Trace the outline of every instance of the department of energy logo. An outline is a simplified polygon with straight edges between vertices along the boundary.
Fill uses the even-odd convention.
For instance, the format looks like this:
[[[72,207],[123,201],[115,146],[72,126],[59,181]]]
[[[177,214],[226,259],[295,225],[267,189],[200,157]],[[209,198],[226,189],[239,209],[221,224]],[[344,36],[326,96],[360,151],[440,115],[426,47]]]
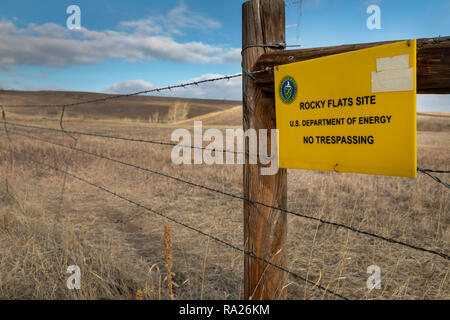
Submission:
[[[288,76],[284,78],[283,79],[280,84],[279,91],[280,97],[282,101],[286,104],[291,104],[295,99],[297,95],[298,90],[296,81],[295,81],[292,77]]]

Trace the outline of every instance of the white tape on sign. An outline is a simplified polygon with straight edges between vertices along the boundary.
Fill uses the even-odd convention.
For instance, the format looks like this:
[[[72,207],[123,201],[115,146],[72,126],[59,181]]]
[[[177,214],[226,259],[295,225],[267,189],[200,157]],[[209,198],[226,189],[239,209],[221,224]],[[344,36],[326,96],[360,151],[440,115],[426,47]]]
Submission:
[[[378,72],[372,71],[372,93],[383,92],[406,91],[410,91],[414,90],[414,68],[410,68],[406,69],[402,69],[390,70]]]
[[[409,67],[410,54],[405,54],[405,55],[401,55],[392,57],[388,57],[380,58],[376,59],[377,69],[378,72],[383,71],[402,69],[408,69]]]

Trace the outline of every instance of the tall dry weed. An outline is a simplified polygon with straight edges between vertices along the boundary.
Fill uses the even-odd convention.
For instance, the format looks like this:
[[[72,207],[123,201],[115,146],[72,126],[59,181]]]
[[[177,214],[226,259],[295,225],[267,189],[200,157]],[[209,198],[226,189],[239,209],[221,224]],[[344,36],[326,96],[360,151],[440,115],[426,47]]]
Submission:
[[[166,279],[168,287],[168,293],[171,300],[174,300],[173,289],[173,284],[172,277],[174,274],[172,273],[173,261],[173,257],[172,238],[170,225],[166,220],[165,225],[164,232],[165,254],[165,258],[167,273]]]
[[[168,122],[174,122],[181,121],[187,119],[189,113],[189,109],[190,109],[189,103],[185,102],[177,101],[170,108],[168,114]]]

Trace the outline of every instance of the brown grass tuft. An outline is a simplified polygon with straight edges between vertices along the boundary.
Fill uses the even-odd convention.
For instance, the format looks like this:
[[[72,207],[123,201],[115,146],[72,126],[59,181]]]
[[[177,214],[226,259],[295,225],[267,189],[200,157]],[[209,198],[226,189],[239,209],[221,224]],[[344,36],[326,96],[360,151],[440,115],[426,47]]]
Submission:
[[[171,300],[174,300],[172,276],[173,276],[172,271],[173,264],[172,259],[173,250],[172,245],[172,237],[171,232],[170,225],[167,220],[165,223],[164,233],[165,253],[165,258],[167,273],[166,279],[168,287],[168,293]]]
[[[139,289],[138,291],[137,289],[135,300],[143,300],[143,293],[141,289]]]
[[[63,215],[57,229],[52,228],[63,176],[59,173],[27,161],[26,153],[39,161],[63,168],[70,151],[16,135],[13,128],[9,127],[15,153],[12,169],[3,170],[8,164],[8,145],[5,135],[0,134],[0,299],[136,299],[140,289],[143,299],[238,299],[243,296],[243,255],[176,224],[171,224],[162,241],[162,226],[168,221],[71,178],[67,180]],[[288,204],[290,210],[318,218],[341,223],[413,244],[446,253],[450,253],[450,200],[447,189],[422,174],[416,179],[295,170],[288,170]],[[352,299],[450,299],[449,270],[448,262],[438,257],[288,215],[287,268]],[[203,190],[77,152],[73,156],[70,172],[198,229],[241,247],[243,243],[242,202]],[[170,158],[171,147],[85,137],[79,137],[80,148],[235,194],[242,194],[242,166],[173,165]],[[77,120],[67,119],[66,129],[169,142],[174,126],[146,122]],[[450,169],[450,131],[418,132],[418,163],[425,168]],[[333,299],[334,298],[290,276],[288,299]],[[374,264],[382,269],[382,289],[369,292],[366,286],[367,267]],[[76,264],[82,269],[81,290],[68,290],[66,268]],[[44,118],[14,119],[8,111],[6,119],[32,125],[59,128],[59,121]],[[38,136],[68,145],[72,142],[65,135],[25,129],[27,135]],[[4,178],[7,174],[10,196],[6,196]],[[172,293],[168,288],[172,282]]]

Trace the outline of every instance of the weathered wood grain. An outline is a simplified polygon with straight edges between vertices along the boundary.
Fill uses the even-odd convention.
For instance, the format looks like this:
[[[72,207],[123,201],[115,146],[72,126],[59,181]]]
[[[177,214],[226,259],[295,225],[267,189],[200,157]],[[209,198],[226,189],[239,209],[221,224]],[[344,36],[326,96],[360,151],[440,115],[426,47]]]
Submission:
[[[418,93],[425,94],[450,94],[450,37],[442,37],[438,38],[417,39],[417,85]],[[395,42],[395,41],[380,42],[337,46],[294,50],[285,50],[281,52],[269,52],[260,56],[252,71],[257,70],[261,70],[268,67],[313,59],[325,56],[357,50]],[[261,86],[268,92],[273,92],[273,72],[269,72],[256,75],[257,80],[256,83]]]
[[[244,244],[246,250],[279,266],[285,266],[286,250],[285,246],[287,231],[286,214],[279,211],[246,202],[244,204]],[[285,4],[283,0],[251,0],[243,4],[243,49],[248,45],[259,44],[273,44],[285,42]],[[254,259],[246,255],[244,263],[244,273],[245,299],[260,300],[284,299],[288,296],[284,288],[286,281],[286,273],[267,264],[260,260]],[[260,175],[261,165],[251,165],[247,162],[244,166],[244,197],[276,207],[287,208],[287,170],[281,168],[277,175],[265,176]],[[243,120],[244,130],[251,129],[276,129],[274,95],[266,94],[249,76],[243,76]],[[281,50],[257,47],[252,47],[243,51],[243,69],[252,70],[259,57],[265,53],[277,53]],[[268,130],[268,141],[270,142],[270,130]],[[249,152],[248,140],[246,146],[246,151]]]

